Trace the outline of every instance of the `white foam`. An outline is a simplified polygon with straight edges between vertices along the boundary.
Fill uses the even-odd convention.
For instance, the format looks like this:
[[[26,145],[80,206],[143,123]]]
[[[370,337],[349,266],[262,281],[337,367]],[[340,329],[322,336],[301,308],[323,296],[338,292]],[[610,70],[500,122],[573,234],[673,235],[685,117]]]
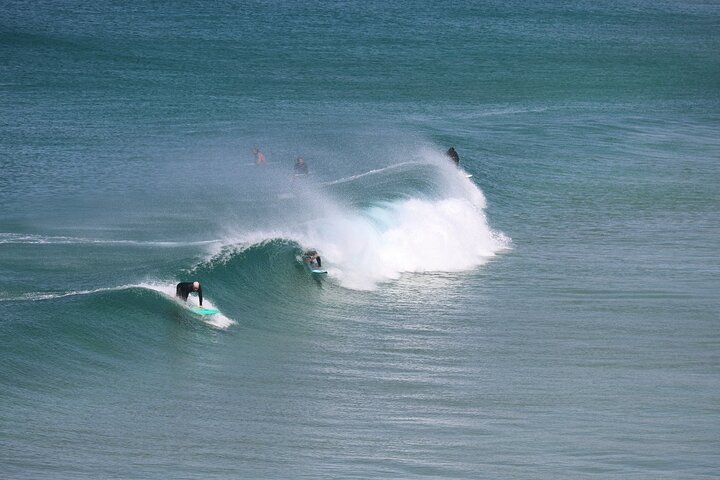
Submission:
[[[365,290],[377,288],[379,283],[399,278],[403,273],[442,272],[459,272],[476,268],[510,246],[510,238],[490,228],[485,213],[486,199],[479,187],[465,176],[465,172],[455,167],[442,152],[424,147],[417,156],[436,168],[439,198],[414,198],[376,204],[368,209],[349,213],[336,210],[317,227],[317,223],[312,224],[298,237],[302,244],[318,249],[331,276],[348,288]]]
[[[330,275],[338,280],[345,287],[364,290],[376,288],[379,283],[397,278],[404,272],[454,272],[472,269],[486,262],[499,251],[507,247],[507,239],[490,229],[482,212],[469,200],[457,198],[439,200],[429,200],[413,199],[377,205],[357,215],[326,219],[320,228],[309,231],[300,237],[301,243],[317,248],[322,255]]]
[[[228,236],[228,243],[248,245],[261,243],[273,238],[294,239],[304,247],[318,249],[329,276],[347,288],[365,290],[375,289],[380,283],[399,278],[405,272],[456,272],[474,269],[488,261],[500,251],[509,248],[510,240],[501,233],[491,229],[485,215],[486,200],[481,190],[447,159],[443,152],[424,148],[418,155],[426,164],[437,169],[433,180],[437,186],[436,198],[413,198],[377,203],[368,208],[360,210],[345,206],[317,191],[303,192],[304,198],[298,202],[298,212],[311,211],[317,216],[309,221],[301,221],[293,226],[261,231],[245,232]],[[367,172],[376,173],[384,169]]]
[[[362,209],[346,205],[315,187],[296,189],[291,222],[284,217],[275,222],[278,226],[260,229],[236,231],[229,227],[223,242],[208,249],[209,258],[216,261],[236,253],[237,249],[225,249],[222,245],[244,248],[278,238],[297,241],[305,248],[317,249],[330,278],[347,288],[359,290],[372,290],[382,283],[399,278],[403,273],[456,272],[472,270],[485,263],[500,252],[510,248],[511,240],[503,234],[490,228],[485,214],[486,200],[480,188],[449,160],[443,151],[431,147],[420,147],[415,153],[405,155],[405,160],[398,164],[373,170],[325,184],[341,183],[381,173],[400,166],[423,165],[435,170],[430,182],[435,186],[434,191],[408,198],[376,203]]]

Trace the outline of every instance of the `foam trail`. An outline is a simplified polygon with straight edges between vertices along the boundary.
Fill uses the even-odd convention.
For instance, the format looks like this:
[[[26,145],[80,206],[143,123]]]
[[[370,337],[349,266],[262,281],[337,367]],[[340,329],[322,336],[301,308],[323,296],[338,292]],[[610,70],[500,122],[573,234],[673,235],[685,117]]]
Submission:
[[[325,182],[320,185],[324,186],[328,186],[345,183],[359,179],[365,177],[379,173],[384,172],[390,171],[394,169],[404,167],[415,164],[418,164],[418,162],[403,162],[397,164],[377,169],[371,170],[367,172],[338,179],[333,181]]]

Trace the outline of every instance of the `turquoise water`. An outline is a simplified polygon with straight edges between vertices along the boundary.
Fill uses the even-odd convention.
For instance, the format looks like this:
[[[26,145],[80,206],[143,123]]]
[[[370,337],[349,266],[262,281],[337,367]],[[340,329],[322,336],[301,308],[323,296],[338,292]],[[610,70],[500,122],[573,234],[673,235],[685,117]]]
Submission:
[[[4,478],[685,478],[715,478],[720,470],[720,53],[720,6],[715,2],[633,2],[271,2],[223,3],[0,2],[0,353],[0,475]],[[197,279],[203,283],[205,304],[223,314],[199,318],[172,298],[176,282]],[[328,276],[312,276],[297,259],[305,247],[320,251]],[[293,161],[304,156],[311,171],[307,178],[291,177]],[[443,153],[453,144],[470,179],[453,167]],[[269,164],[254,166],[252,148],[264,150]]]

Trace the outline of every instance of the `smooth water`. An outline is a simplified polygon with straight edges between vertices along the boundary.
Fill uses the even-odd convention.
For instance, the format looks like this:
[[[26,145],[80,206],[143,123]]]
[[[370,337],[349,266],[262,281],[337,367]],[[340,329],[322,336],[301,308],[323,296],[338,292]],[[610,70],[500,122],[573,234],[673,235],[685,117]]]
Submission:
[[[720,463],[720,3],[699,1],[559,2],[226,2],[34,2],[0,2],[0,478],[58,478],[716,478]],[[201,319],[172,298],[176,282],[200,279],[206,305],[223,313]],[[298,260],[305,247],[320,251],[328,276],[313,276]],[[308,178],[292,177],[292,164],[301,155],[311,168]],[[470,179],[442,153],[453,144]],[[254,147],[264,150],[268,165],[253,165]]]

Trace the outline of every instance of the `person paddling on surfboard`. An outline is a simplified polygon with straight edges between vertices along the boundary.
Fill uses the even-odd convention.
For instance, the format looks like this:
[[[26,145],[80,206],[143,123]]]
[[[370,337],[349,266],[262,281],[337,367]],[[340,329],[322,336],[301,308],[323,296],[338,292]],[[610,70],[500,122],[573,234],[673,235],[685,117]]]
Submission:
[[[314,262],[316,264],[318,268],[321,268],[322,266],[321,262],[321,258],[317,252],[317,251],[313,250],[309,250],[304,252],[303,257],[306,262],[312,266]]]
[[[447,156],[450,157],[457,167],[459,167],[459,165],[460,159],[458,154],[454,147],[450,147],[446,153]]]
[[[193,292],[197,292],[199,299],[199,306],[203,307],[202,306],[203,297],[202,292],[202,288],[198,281],[192,282],[181,282],[177,284],[176,291],[176,296],[186,302],[189,294]]]

